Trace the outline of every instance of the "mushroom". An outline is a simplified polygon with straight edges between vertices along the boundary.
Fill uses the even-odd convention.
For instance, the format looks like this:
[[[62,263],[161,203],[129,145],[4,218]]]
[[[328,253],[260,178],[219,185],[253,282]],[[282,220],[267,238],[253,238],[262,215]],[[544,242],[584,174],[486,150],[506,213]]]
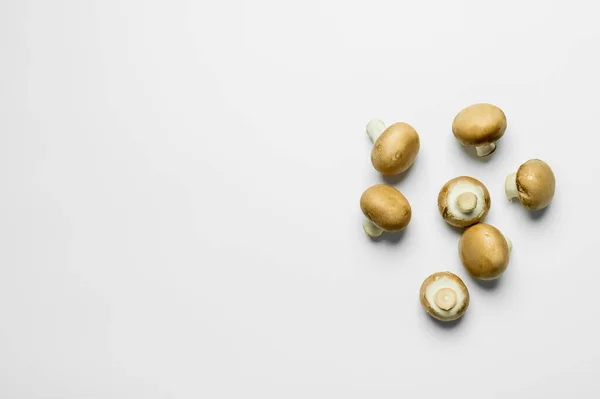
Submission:
[[[555,177],[552,170],[548,164],[538,159],[533,159],[526,162],[519,167],[516,173],[512,173],[507,176],[505,183],[505,189],[507,197],[509,201],[517,197],[524,208],[531,210],[539,210],[548,206],[552,200],[555,192]]]
[[[384,122],[380,120],[374,119],[367,124],[366,129],[368,135],[374,144],[371,154],[371,161],[374,168],[384,175],[397,175],[407,170],[413,163],[420,149],[420,140],[419,136],[413,127],[408,124],[401,122],[396,123],[386,128]]]
[[[440,213],[446,222],[451,225],[457,227],[466,227],[482,221],[489,211],[491,204],[490,194],[484,184],[478,180],[467,176],[461,176],[452,179],[445,184],[440,191],[438,197],[438,208]]]
[[[511,241],[507,238],[496,228],[488,224],[480,223],[472,226],[465,230],[459,242],[459,255],[462,263],[469,273],[475,278],[483,280],[492,280],[501,276],[508,266],[510,254],[512,247]]]
[[[454,135],[461,144],[467,146],[475,146],[478,157],[486,156],[494,152],[496,148],[495,142],[503,136],[507,126],[507,121],[504,112],[498,107],[491,104],[482,103],[472,105],[465,108],[458,113],[455,118],[452,125],[452,130]]]
[[[381,235],[383,231],[392,232],[396,232],[405,228],[409,223],[411,219],[411,208],[409,203],[402,193],[393,187],[382,184],[378,184],[367,189],[362,195],[360,201],[360,207],[366,218],[363,224],[364,231],[371,237],[377,237]]]
[[[469,292],[463,281],[456,275],[450,272],[437,272],[426,278],[422,284],[420,290],[420,301],[422,306],[427,313],[433,317],[441,321],[451,321],[460,318],[465,312],[469,306],[470,298]]]

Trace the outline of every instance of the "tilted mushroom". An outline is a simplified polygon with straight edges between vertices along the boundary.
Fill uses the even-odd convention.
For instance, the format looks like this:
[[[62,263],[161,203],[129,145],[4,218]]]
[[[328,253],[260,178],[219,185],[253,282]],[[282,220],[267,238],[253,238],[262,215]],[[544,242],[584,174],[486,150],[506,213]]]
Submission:
[[[508,266],[512,245],[511,241],[507,238],[496,228],[488,224],[480,223],[467,228],[464,232],[459,242],[459,255],[462,263],[468,272],[475,278],[483,280],[492,280],[501,276]]]
[[[452,179],[445,184],[440,191],[438,197],[438,210],[446,222],[451,225],[457,227],[466,227],[478,223],[484,219],[490,209],[491,203],[490,195],[484,184],[478,180],[467,176],[461,176]]]
[[[374,168],[384,175],[397,175],[407,170],[414,162],[420,148],[420,140],[419,136],[413,127],[408,124],[401,122],[396,123],[386,128],[384,122],[380,120],[374,119],[369,122],[366,127],[367,133],[374,145],[371,154],[371,161]]]
[[[516,173],[508,175],[505,182],[505,189],[507,197],[510,200],[517,198],[524,207],[530,210],[539,210],[548,206],[552,200],[555,192],[555,177],[552,170],[549,165],[542,161],[537,159],[533,159],[526,162],[519,167]]]
[[[409,223],[411,219],[411,208],[409,202],[400,191],[390,186],[379,184],[368,188],[362,195],[360,201],[360,206],[362,211],[366,218],[363,224],[364,231],[371,237],[376,237],[380,235],[385,231],[390,232],[396,232],[405,228]]]
[[[491,104],[482,103],[472,105],[465,108],[458,113],[455,118],[452,125],[452,130],[454,135],[460,143],[466,146],[474,146],[479,157],[487,156],[495,151],[496,147],[495,142],[503,136],[507,126],[507,121],[504,112],[496,106]]]
[[[420,301],[422,306],[427,313],[433,317],[441,321],[451,321],[460,318],[465,312],[469,306],[470,298],[469,292],[463,281],[456,275],[450,272],[439,272],[431,275],[425,279],[420,288]]]

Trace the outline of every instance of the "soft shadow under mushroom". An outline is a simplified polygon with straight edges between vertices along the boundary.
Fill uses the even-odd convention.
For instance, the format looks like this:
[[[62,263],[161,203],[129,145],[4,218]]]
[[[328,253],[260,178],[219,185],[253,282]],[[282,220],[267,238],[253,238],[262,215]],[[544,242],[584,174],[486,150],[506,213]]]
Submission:
[[[441,321],[436,319],[432,317],[426,317],[431,321],[429,322],[435,325],[439,328],[447,330],[453,329],[460,325],[462,322],[464,318],[464,316],[452,321]]]
[[[379,236],[377,237],[372,237],[368,236],[372,241],[377,242],[385,242],[393,244],[396,244],[403,240],[406,234],[407,230],[405,229],[399,232],[385,232]]]
[[[404,172],[400,174],[396,175],[379,175],[381,180],[386,184],[391,185],[396,185],[400,184],[412,174],[416,164],[418,163],[418,160],[415,160],[413,164]]]
[[[498,278],[493,280],[480,280],[475,278],[471,276],[469,276],[470,280],[485,290],[488,291],[496,290],[501,284],[501,282],[502,278]]]
[[[536,221],[541,220],[546,214],[551,205],[547,206],[547,207],[540,210],[534,211],[528,211],[528,216],[531,220]]]
[[[475,147],[469,147],[459,144],[461,143],[456,143],[461,149],[464,154],[469,158],[479,163],[486,163],[490,161],[493,157],[493,154],[499,150],[497,149],[493,152],[487,155],[482,157],[478,156],[476,152]]]

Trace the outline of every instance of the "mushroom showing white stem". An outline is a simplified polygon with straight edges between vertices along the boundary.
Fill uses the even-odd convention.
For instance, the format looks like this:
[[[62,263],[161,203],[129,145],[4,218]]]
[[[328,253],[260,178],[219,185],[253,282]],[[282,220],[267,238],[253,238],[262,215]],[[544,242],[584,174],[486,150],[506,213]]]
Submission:
[[[479,103],[465,108],[458,113],[453,121],[452,128],[453,133],[457,140],[464,146],[475,147],[477,156],[482,157],[492,154],[496,149],[496,142],[504,135],[507,125],[506,117],[503,111],[495,105],[483,103]]]
[[[507,268],[512,250],[512,241],[506,237],[496,228],[488,224],[480,223],[467,228],[464,232],[459,242],[459,255],[462,263],[466,270],[475,278],[483,280],[492,280],[501,276]]]
[[[385,231],[390,232],[397,232],[403,230],[410,222],[412,214],[411,208],[409,202],[400,191],[390,186],[379,184],[368,188],[362,195],[360,201],[360,207],[366,219],[363,223],[363,228],[366,234],[372,237],[377,237]]]
[[[517,198],[524,208],[531,210],[540,210],[547,207],[553,199],[555,192],[555,177],[553,172],[548,164],[538,159],[533,159],[524,163],[518,168],[517,172],[509,174],[505,181],[505,190],[507,198],[510,200]]]
[[[448,224],[457,227],[466,227],[478,223],[484,219],[488,213],[491,205],[491,201],[489,192],[484,184],[478,180],[474,178],[466,176],[459,176],[448,181],[441,189],[438,196],[438,209],[441,215]]]
[[[373,147],[371,153],[371,161],[374,168],[381,173],[385,175],[397,175],[404,172],[413,164],[420,149],[420,140],[419,136],[413,127],[406,123],[400,122],[393,124],[386,128],[384,122],[375,118],[367,124],[366,129],[368,135],[373,143]]]
[[[460,318],[465,312],[469,306],[470,298],[469,292],[463,281],[456,275],[450,272],[439,272],[431,275],[425,279],[420,288],[420,302],[425,311],[431,316],[441,321],[451,321]]]

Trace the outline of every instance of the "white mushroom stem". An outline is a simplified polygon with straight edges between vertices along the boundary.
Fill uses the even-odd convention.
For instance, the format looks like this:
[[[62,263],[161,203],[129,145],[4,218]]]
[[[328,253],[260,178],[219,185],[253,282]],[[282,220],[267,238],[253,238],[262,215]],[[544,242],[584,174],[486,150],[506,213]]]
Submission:
[[[516,181],[516,173],[511,173],[506,177],[505,184],[505,189],[506,195],[509,201],[513,199],[518,197],[518,193]]]
[[[477,201],[478,203],[477,196],[472,192],[464,192],[458,196],[456,203],[457,208],[464,213],[469,213],[473,211],[477,206]]]
[[[434,303],[441,309],[447,311],[455,307],[457,302],[457,295],[455,291],[451,288],[442,288],[438,290],[435,294],[434,299]]]
[[[367,133],[374,144],[383,132],[386,128],[385,123],[381,120],[377,119],[373,119],[367,124],[366,129]]]
[[[363,222],[363,228],[366,234],[370,236],[371,237],[376,237],[380,236],[383,232],[383,229],[382,229],[378,226],[367,219]]]
[[[476,150],[477,156],[482,157],[486,156],[490,154],[494,151],[496,147],[494,143],[487,143],[482,145],[476,146]]]
[[[509,252],[512,252],[513,246],[513,244],[511,240],[506,236],[504,236],[504,237],[506,241],[508,246]]]

